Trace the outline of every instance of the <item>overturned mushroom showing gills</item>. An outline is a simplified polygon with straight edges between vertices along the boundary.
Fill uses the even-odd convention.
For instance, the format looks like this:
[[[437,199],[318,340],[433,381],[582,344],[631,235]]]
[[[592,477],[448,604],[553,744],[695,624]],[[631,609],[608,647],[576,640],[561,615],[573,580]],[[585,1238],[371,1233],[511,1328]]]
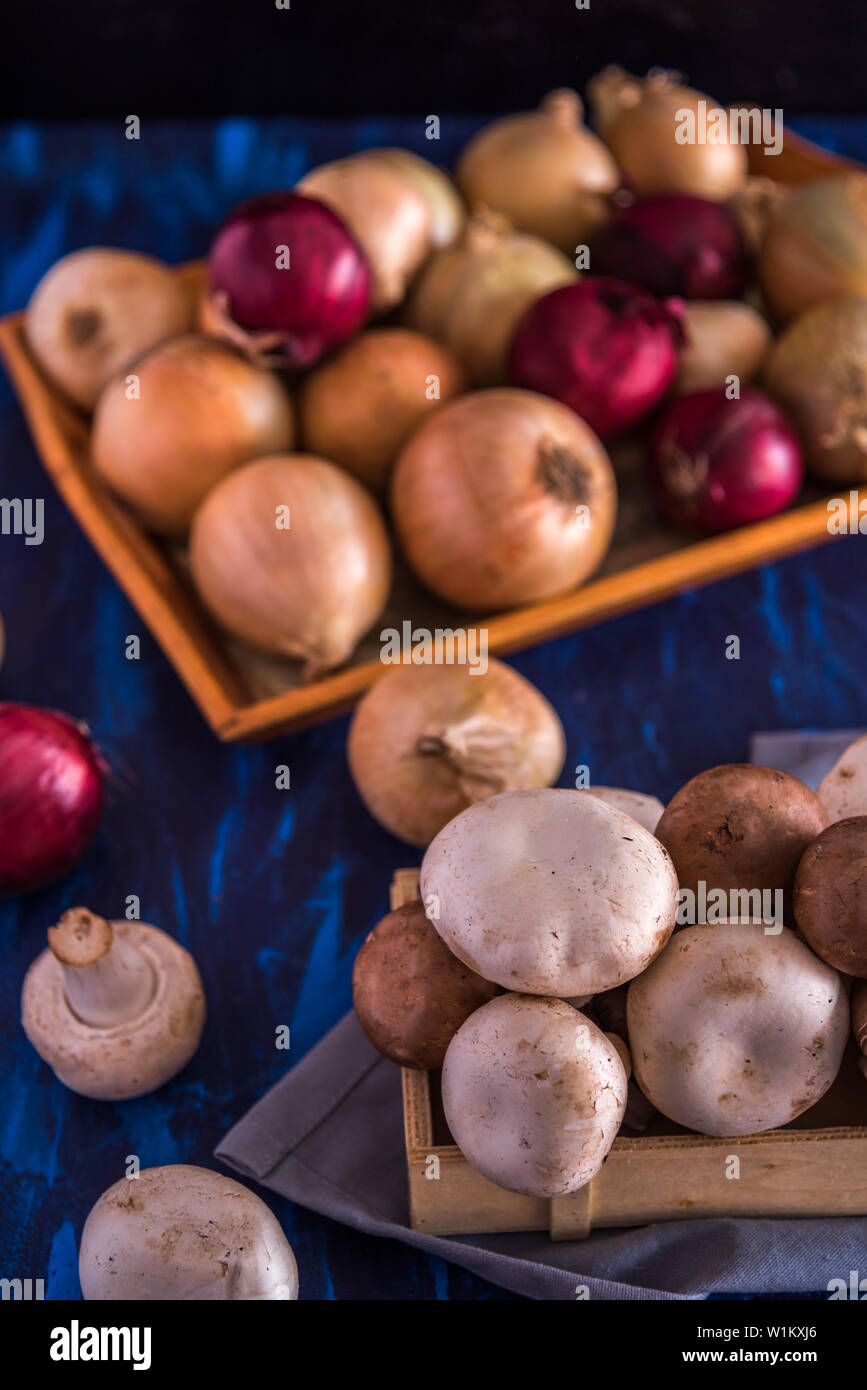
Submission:
[[[509,792],[478,802],[450,821],[429,846],[421,868],[421,897],[438,932],[455,955],[484,978],[522,993],[570,998],[612,988],[639,974],[664,947],[674,927],[677,904],[677,881],[673,865],[661,844],[630,816],[598,798],[574,790],[545,788]]]
[[[135,1178],[123,1178],[104,1192],[90,1211],[83,1230],[79,1254],[79,1275],[84,1299],[88,1301],[255,1301],[295,1300],[298,1296],[298,1275],[294,1253],[270,1208],[257,1196],[235,1180],[217,1172],[190,1165],[169,1165],[142,1170]]]
[[[860,1052],[859,1065],[862,1074],[867,1078],[867,981],[860,980],[855,982],[852,992],[851,1009],[852,1029]]]
[[[645,1095],[668,1118],[701,1134],[733,1137],[766,1131],[788,1123],[816,1103],[833,1083],[841,1062],[849,1031],[849,1004],[844,980],[786,927],[771,935],[758,926],[739,922],[690,926],[678,932],[650,968],[628,987],[628,1033],[636,1079]]]
[[[442,1095],[446,1118],[454,1140],[472,1166],[500,1186],[529,1196],[550,1197],[575,1191],[594,1177],[611,1147],[624,1116],[628,1081],[618,1049],[590,1020],[563,1001],[507,993],[480,1008],[461,1026],[448,1047],[442,1073]]]
[[[48,933],[49,945],[27,970],[22,993],[22,1023],[28,1038],[62,1083],[78,1093],[95,1099],[120,1100],[146,1094],[161,1086],[185,1066],[198,1047],[205,1019],[205,998],[197,966],[189,953],[163,931],[140,921],[106,921],[83,907],[68,910]]]

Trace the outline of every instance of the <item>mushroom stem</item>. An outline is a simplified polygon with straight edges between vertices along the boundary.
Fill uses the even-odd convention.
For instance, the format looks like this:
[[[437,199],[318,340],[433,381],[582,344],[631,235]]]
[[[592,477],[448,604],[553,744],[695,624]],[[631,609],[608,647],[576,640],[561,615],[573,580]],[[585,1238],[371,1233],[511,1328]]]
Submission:
[[[64,913],[58,924],[48,930],[48,942],[51,952],[63,968],[65,996],[70,1009],[82,1023],[95,1027],[111,1027],[128,1021],[141,1015],[153,997],[156,984],[153,969],[145,956],[130,943],[117,937],[108,922],[83,908],[73,908]]]

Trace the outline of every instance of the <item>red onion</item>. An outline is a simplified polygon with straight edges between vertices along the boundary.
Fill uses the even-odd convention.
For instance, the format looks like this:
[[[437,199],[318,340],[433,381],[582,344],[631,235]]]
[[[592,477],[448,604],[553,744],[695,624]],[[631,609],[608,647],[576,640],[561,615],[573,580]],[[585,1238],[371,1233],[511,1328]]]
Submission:
[[[355,238],[337,215],[318,200],[289,192],[277,192],[257,197],[238,206],[227,218],[211,246],[209,268],[213,307],[243,329],[259,337],[262,350],[276,350],[288,365],[306,368],[354,334],[366,319],[371,305],[372,285],[369,263]]]
[[[66,715],[19,704],[0,703],[0,893],[24,892],[40,888],[68,871],[79,858],[96,831],[103,805],[102,776],[97,754],[85,733]]]
[[[651,481],[659,506],[676,522],[689,524],[707,532],[720,532],[773,515],[793,500],[803,482],[804,466],[798,437],[782,413],[766,395],[752,388],[742,388],[740,399],[728,399],[720,387],[687,394],[674,402],[659,421],[650,444],[649,459]]]
[[[677,350],[683,339],[679,316],[683,309],[677,300],[661,304],[642,289],[613,279],[588,277],[575,284],[559,288],[539,299],[522,317],[512,344],[510,366],[511,384],[550,396],[571,407],[604,440],[624,432],[655,408],[673,382],[677,368]]]
[[[740,228],[732,212],[723,204],[697,197],[672,195],[642,199],[627,207],[594,239],[590,251],[590,263],[594,274],[611,275],[639,285],[659,297],[678,296],[688,299],[740,299],[747,284],[748,258]]]

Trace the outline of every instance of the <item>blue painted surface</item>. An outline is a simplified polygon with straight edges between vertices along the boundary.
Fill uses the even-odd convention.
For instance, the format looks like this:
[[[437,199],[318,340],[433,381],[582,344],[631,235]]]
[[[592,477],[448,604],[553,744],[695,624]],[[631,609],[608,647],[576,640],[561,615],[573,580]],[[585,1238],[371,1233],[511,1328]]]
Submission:
[[[344,719],[251,750],[218,746],[160,653],[46,482],[7,380],[0,376],[0,493],[45,498],[46,538],[41,548],[0,537],[0,606],[7,625],[8,655],[0,676],[0,697],[62,708],[87,721],[118,774],[99,836],[74,873],[49,892],[0,904],[0,1053],[4,1062],[0,1110],[0,1276],[46,1277],[48,1297],[77,1297],[76,1244],[87,1209],[135,1152],[145,1165],[184,1161],[208,1165],[218,1136],[283,1072],[287,1055],[274,1049],[274,1028],[289,1023],[295,1061],[350,1007],[350,961],[385,907],[392,871],[418,858],[367,817],[347,777]],[[752,729],[857,727],[867,723],[865,629],[867,546],[854,538],[521,654],[514,664],[554,701],[567,729],[570,767],[587,762],[594,779],[671,795],[686,778],[714,762],[743,759]],[[348,149],[384,142],[425,149],[422,121],[374,120],[355,125],[233,119],[214,125],[149,125],[136,145],[109,127],[15,126],[0,130],[0,185],[4,192],[0,308],[20,308],[51,261],[72,248],[98,242],[146,250],[174,261],[202,253],[221,212],[244,195],[295,180],[304,167]],[[107,916],[120,915],[130,892],[141,897],[142,916],[174,933],[196,954],[211,1007],[202,1047],[187,1071],[155,1095],[120,1106],[87,1101],[66,1091],[35,1056],[18,1025],[19,990],[26,967],[44,943],[44,931],[65,907],[84,902]],[[508,1298],[468,1275],[395,1244],[384,1246],[267,1195],[298,1252],[304,1296],[312,1298]],[[808,133],[867,158],[867,123],[836,124],[815,120]],[[447,163],[472,126],[445,120],[439,154]],[[142,659],[129,663],[123,649],[128,633],[142,634]],[[292,791],[274,789],[274,767],[290,764]],[[741,636],[742,660],[724,660],[725,638]]]

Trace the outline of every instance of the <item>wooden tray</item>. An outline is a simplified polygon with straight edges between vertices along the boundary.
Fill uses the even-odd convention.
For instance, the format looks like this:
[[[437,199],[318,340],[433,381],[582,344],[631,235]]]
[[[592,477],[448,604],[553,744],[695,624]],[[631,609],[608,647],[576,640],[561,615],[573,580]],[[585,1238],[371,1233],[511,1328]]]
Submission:
[[[402,1068],[404,1121],[412,1228],[439,1236],[547,1229],[554,1240],[583,1239],[595,1228],[642,1225],[653,1221],[717,1216],[792,1217],[867,1214],[867,1081],[858,1070],[856,1049],[852,1042],[836,1082],[823,1099],[789,1126],[754,1136],[721,1139],[695,1135],[657,1115],[645,1134],[620,1134],[597,1176],[577,1193],[551,1199],[527,1197],[504,1190],[474,1170],[451,1140],[439,1097],[439,1074]],[[391,909],[415,900],[420,893],[417,868],[397,872],[391,887]],[[740,1178],[725,1177],[731,1155],[740,1159]]]
[[[20,312],[0,320],[0,349],[43,462],[65,502],[164,651],[217,736],[228,741],[257,739],[337,714],[351,706],[385,669],[378,658],[378,642],[370,634],[360,645],[349,666],[312,683],[302,685],[298,663],[268,659],[227,639],[209,620],[185,576],[183,558],[156,541],[111,497],[90,466],[88,424],[48,384],[26,348]],[[715,538],[697,540],[659,521],[644,488],[639,450],[629,448],[613,452],[621,488],[620,514],[613,545],[597,576],[582,588],[562,598],[489,617],[469,615],[445,608],[400,568],[387,610],[375,631],[409,620],[423,628],[485,626],[491,653],[507,653],[662,599],[683,589],[702,585],[829,540],[827,502],[816,487],[806,492],[799,506],[767,521]],[[797,138],[787,136],[782,153],[774,160],[751,147],[752,168],[790,184],[830,174],[849,164]],[[191,280],[201,280],[202,266],[183,266],[179,273]]]

